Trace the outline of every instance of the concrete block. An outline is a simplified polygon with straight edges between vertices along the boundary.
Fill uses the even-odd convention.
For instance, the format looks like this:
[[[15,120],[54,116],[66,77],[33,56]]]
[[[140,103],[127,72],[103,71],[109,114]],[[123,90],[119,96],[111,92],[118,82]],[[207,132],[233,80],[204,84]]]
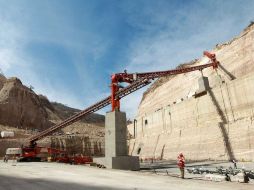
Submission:
[[[105,133],[105,156],[107,157],[124,156],[128,155],[127,148],[127,139],[126,141],[127,135],[126,115],[124,112],[117,111],[113,111],[115,112],[109,112],[106,114]]]
[[[134,156],[118,156],[116,157],[110,157],[94,158],[94,162],[101,165],[105,166],[107,168],[111,169],[115,169],[128,170],[137,171],[140,169],[139,158],[140,157]]]
[[[126,115],[124,112],[116,111],[112,111],[114,112],[109,112],[106,114],[105,135],[105,158],[96,158],[92,159],[98,164],[104,165],[107,168],[113,169],[132,170],[139,170],[140,168],[139,161],[139,157],[128,156],[127,147],[127,134]]]
[[[198,81],[199,89],[196,91],[195,96],[196,97],[206,94],[209,89],[210,89],[208,77],[203,77],[205,76],[201,77],[198,79]]]
[[[114,169],[131,170],[136,171],[140,169],[139,158],[140,157],[134,156],[119,156],[117,157],[112,157],[112,160],[109,160],[108,164],[112,164],[112,167],[110,168]]]

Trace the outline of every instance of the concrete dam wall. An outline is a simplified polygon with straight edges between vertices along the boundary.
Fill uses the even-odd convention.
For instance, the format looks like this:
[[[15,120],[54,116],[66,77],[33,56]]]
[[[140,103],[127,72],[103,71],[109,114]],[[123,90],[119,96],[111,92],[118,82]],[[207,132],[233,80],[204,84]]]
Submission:
[[[164,159],[175,160],[180,151],[190,160],[230,160],[235,159],[245,161],[254,161],[254,64],[254,27],[253,25],[246,28],[240,35],[229,42],[221,45],[217,45],[213,50],[221,64],[217,72],[211,68],[203,70],[203,75],[209,78],[210,87],[204,95],[197,97],[194,96],[199,90],[198,79],[202,76],[200,72],[193,72],[160,79],[157,81],[144,93],[142,101],[139,106],[138,114],[134,121],[134,123],[128,126],[129,131],[133,138],[129,142],[129,153],[132,155],[139,155],[141,159]],[[186,66],[192,66],[207,63],[207,58],[203,57]]]

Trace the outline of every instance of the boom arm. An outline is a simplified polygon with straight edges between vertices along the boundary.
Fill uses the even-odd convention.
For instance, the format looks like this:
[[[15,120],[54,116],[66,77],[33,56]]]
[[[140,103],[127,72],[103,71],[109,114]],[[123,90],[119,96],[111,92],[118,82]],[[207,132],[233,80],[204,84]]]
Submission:
[[[154,72],[138,73],[128,74],[127,72],[114,74],[111,77],[111,99],[112,111],[117,110],[115,109],[120,110],[120,99],[116,97],[116,93],[120,88],[119,83],[125,82],[129,83],[133,83],[133,82],[142,78],[143,79],[153,79],[165,76],[178,74],[190,72],[197,70],[202,70],[208,67],[213,67],[213,69],[217,69],[220,62],[216,60],[216,55],[207,51],[204,51],[204,55],[208,57],[210,59],[210,63],[202,65],[192,67],[177,69],[173,70],[161,71]]]
[[[164,76],[173,75],[190,72],[198,70],[201,70],[205,68],[212,67],[215,69],[218,67],[219,62],[215,59],[215,54],[210,54],[208,51],[203,53],[211,59],[211,63],[206,64],[192,67],[171,70],[154,72],[140,73],[128,74],[127,72],[115,74],[111,76],[112,82],[111,86],[112,94],[106,98],[102,100],[80,112],[74,115],[60,123],[53,126],[47,129],[36,135],[32,136],[29,140],[31,145],[34,145],[36,141],[41,139],[53,133],[58,130],[71,124],[79,120],[83,117],[90,114],[95,112],[105,107],[110,104],[112,104],[112,110],[120,110],[120,99],[145,86],[151,83],[151,80]],[[118,83],[123,82],[131,83],[127,87],[120,89]],[[208,56],[212,55],[213,59]]]
[[[29,139],[31,145],[35,144],[36,141],[41,139],[51,134],[60,129],[72,124],[73,123],[79,120],[83,117],[90,114],[95,112],[105,107],[111,103],[111,96],[108,96],[108,97],[100,101],[93,105],[78,113],[65,120],[59,124],[57,124],[45,130],[38,134],[33,136]],[[146,79],[142,79],[134,82],[130,85],[123,89],[117,92],[115,97],[120,99],[141,88],[151,83],[150,82],[150,81]]]

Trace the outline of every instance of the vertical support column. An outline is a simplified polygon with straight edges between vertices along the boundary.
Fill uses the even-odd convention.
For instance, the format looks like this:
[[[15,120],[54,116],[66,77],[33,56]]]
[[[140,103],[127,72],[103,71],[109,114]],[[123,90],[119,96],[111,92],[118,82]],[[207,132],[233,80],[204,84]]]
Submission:
[[[116,169],[129,170],[140,170],[139,157],[135,156],[128,156],[127,143],[127,131],[126,114],[117,110],[113,110],[115,111],[109,112],[106,114],[105,133],[105,156],[104,165],[108,168]]]
[[[126,117],[126,113],[122,112],[116,110],[112,112],[108,112],[106,115],[105,136],[105,156],[108,157],[125,156],[129,155],[127,153],[127,136]]]

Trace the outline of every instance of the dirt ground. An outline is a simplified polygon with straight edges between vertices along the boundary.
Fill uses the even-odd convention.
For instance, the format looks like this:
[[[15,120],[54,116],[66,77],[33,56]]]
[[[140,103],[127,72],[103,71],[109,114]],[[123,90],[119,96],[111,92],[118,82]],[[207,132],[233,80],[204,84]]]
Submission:
[[[97,190],[101,190],[110,189],[114,190],[118,189],[123,190],[167,190],[209,190],[215,189],[228,190],[250,190],[254,188],[253,184],[246,184],[227,182],[215,182],[192,179],[181,179],[177,177],[158,175],[148,172],[147,173],[141,172],[123,171],[117,170],[103,169],[87,166],[73,165],[54,163],[18,163],[11,161],[8,163],[4,163],[0,160],[0,177],[1,181],[0,186],[0,190],[7,190],[5,189],[14,190],[24,189],[43,190],[49,190],[58,189],[67,190],[71,189],[76,190],[82,189]]]

